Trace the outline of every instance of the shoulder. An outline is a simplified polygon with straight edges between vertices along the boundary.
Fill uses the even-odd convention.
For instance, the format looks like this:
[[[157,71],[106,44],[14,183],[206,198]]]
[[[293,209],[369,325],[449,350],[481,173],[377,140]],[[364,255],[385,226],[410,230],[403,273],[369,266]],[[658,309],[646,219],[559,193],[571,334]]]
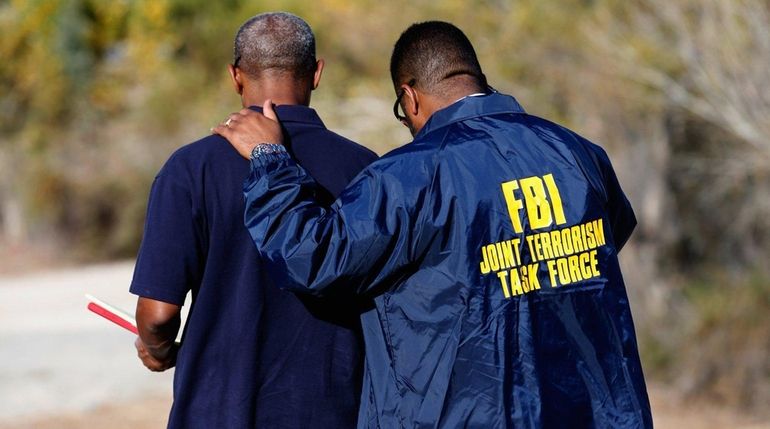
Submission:
[[[606,183],[615,181],[615,173],[608,155],[604,148],[596,144],[574,131],[566,127],[538,117],[528,115],[527,119],[532,129],[536,131],[539,138],[559,148],[562,153],[568,153],[575,164],[583,174],[583,176],[598,193],[602,198],[607,199]]]
[[[329,191],[332,196],[336,196],[367,166],[377,159],[377,155],[370,150],[323,127],[297,127],[293,129],[287,125],[289,150],[294,157],[322,187]]]
[[[576,156],[585,162],[589,161],[601,169],[605,169],[612,164],[608,154],[604,148],[576,132],[566,127],[538,118],[541,121],[549,123],[553,127],[560,130],[565,139],[570,142]]]
[[[577,161],[585,165],[594,165],[601,168],[610,164],[609,157],[605,149],[574,131],[567,127],[537,116],[526,114],[517,114],[513,121],[522,125],[532,132],[538,139],[570,152],[575,156]]]
[[[172,153],[167,163],[172,165],[183,164],[194,164],[202,159],[214,156],[220,156],[229,152],[235,152],[231,145],[222,137],[218,135],[209,135],[191,143],[189,143],[179,148]]]
[[[377,159],[377,154],[364,146],[334,132],[325,128],[318,128],[314,132],[314,138],[311,138],[307,135],[298,136],[293,140],[292,145],[296,151],[321,151],[334,153],[336,156],[359,161],[368,164]],[[291,133],[291,128],[288,132]]]
[[[218,135],[209,135],[179,148],[172,153],[160,171],[158,175],[169,174],[178,174],[185,171],[193,171],[201,169],[208,163],[222,159],[227,160],[238,159],[239,156],[233,147],[222,137]]]
[[[436,142],[420,139],[406,144],[387,153],[369,165],[364,171],[366,175],[379,177],[381,180],[408,183],[413,183],[429,181],[435,166],[438,151]]]
[[[537,116],[522,113],[520,121],[525,125],[536,132],[541,138],[552,139],[557,139],[583,147],[597,154],[603,154],[606,158],[606,152],[598,145],[592,142],[578,133],[562,125]]]
[[[327,129],[326,132],[329,134],[332,144],[337,145],[341,148],[348,151],[356,156],[371,162],[378,159],[378,155],[374,152],[366,147],[347,138]]]

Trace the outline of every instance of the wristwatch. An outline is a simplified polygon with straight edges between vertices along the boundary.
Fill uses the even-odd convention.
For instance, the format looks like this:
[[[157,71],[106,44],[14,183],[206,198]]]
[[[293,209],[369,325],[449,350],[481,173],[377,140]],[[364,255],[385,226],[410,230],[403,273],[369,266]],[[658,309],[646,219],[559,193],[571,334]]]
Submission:
[[[265,142],[257,144],[251,151],[250,159],[254,160],[267,155],[275,155],[279,154],[286,153],[285,147],[281,144],[274,144]]]

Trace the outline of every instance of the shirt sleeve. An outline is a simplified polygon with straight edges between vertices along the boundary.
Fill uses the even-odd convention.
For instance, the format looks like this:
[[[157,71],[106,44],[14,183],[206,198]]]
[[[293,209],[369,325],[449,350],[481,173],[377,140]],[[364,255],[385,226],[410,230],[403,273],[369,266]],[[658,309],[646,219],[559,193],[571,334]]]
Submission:
[[[143,238],[137,260],[130,292],[136,295],[178,305],[183,305],[186,294],[200,279],[202,265],[199,234],[190,191],[180,180],[167,164],[155,179],[150,194]]]
[[[317,185],[304,169],[287,156],[271,156],[252,161],[252,172],[244,187],[245,201],[245,224],[276,284],[285,289],[319,295],[342,290],[365,294],[383,284],[391,284],[383,281],[399,272],[414,256],[415,238],[418,234],[412,207],[400,182],[380,169],[367,168],[348,186],[331,206],[320,205],[314,197]]]

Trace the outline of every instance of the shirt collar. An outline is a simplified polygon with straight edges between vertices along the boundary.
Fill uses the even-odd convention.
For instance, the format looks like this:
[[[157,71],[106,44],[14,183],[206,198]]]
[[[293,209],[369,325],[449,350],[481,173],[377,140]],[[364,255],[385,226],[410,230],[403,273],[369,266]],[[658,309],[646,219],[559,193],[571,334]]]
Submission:
[[[475,97],[487,95],[486,93],[480,92],[479,93],[475,93],[467,95],[458,99],[453,102],[454,103],[458,101],[462,100],[468,97]]]
[[[324,124],[315,110],[307,106],[301,105],[279,105],[275,107],[276,113],[281,122],[296,122],[325,128]],[[250,106],[249,109],[262,113],[262,106]]]
[[[511,96],[494,92],[487,95],[470,96],[464,97],[452,104],[434,113],[415,137],[416,139],[435,130],[454,123],[476,117],[505,113],[525,113],[525,111],[516,99]]]

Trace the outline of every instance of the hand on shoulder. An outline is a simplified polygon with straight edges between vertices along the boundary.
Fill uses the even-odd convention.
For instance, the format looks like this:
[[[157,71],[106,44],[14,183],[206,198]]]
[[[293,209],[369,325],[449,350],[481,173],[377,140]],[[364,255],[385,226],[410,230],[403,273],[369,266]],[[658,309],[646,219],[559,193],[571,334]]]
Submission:
[[[235,113],[230,114],[226,120],[212,129],[213,133],[218,134],[226,138],[242,157],[248,159],[253,149],[260,143],[282,144],[283,137],[281,127],[271,101],[269,98],[263,105],[263,114],[247,108]]]

